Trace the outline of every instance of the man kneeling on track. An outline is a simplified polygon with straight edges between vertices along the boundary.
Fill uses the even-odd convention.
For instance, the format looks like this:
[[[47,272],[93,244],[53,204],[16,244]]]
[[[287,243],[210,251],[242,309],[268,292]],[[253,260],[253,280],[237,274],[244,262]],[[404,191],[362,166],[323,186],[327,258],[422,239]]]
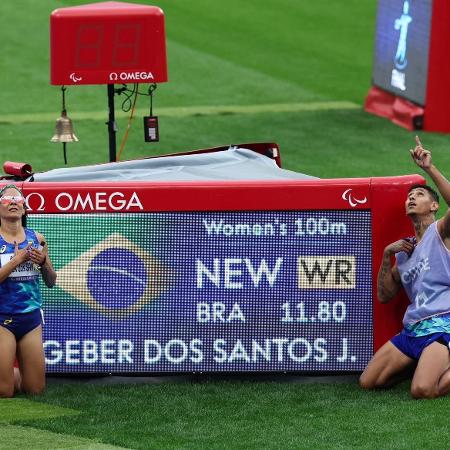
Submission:
[[[413,398],[433,398],[446,395],[450,389],[450,208],[444,217],[436,221],[435,216],[439,206],[439,198],[436,192],[427,185],[415,185],[410,188],[405,204],[406,213],[412,221],[415,229],[415,237],[400,240],[390,244],[385,248],[378,276],[378,297],[381,303],[389,303],[403,285],[410,302],[403,319],[404,329],[380,348],[371,360],[359,379],[362,388],[371,389],[391,386],[413,371],[411,394]],[[414,162],[431,177],[446,202],[450,205],[450,184],[432,163],[431,152],[423,148],[418,137],[416,137],[416,148],[410,151]],[[395,255],[396,263],[391,267],[391,258]]]

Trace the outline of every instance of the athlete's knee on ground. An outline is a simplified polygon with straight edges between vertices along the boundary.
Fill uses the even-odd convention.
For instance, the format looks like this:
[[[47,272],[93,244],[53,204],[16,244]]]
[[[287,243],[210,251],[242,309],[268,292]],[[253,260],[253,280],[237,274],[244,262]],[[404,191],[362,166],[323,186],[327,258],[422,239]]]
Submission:
[[[369,390],[375,389],[383,386],[380,384],[378,378],[366,373],[367,372],[363,372],[360,377],[359,380],[359,385],[362,389]]]
[[[424,383],[413,383],[411,386],[411,396],[415,399],[428,399],[435,398],[439,396],[438,386]]]
[[[43,382],[23,383],[22,384],[22,392],[32,395],[38,395],[43,393],[45,389],[45,381]]]
[[[371,368],[367,369],[362,373],[359,379],[359,383],[360,387],[364,389],[369,390],[388,387],[390,384],[390,379],[388,374],[389,372],[384,369],[380,371],[374,368],[370,369]]]
[[[10,398],[14,396],[14,385],[12,384],[1,384],[0,387],[0,398]]]
[[[372,381],[370,378],[363,373],[359,378],[359,385],[362,389],[369,390],[374,388]]]
[[[439,396],[445,396],[449,394],[450,392],[450,369],[447,369],[447,370],[441,377],[439,381],[439,386],[438,388],[439,392]]]

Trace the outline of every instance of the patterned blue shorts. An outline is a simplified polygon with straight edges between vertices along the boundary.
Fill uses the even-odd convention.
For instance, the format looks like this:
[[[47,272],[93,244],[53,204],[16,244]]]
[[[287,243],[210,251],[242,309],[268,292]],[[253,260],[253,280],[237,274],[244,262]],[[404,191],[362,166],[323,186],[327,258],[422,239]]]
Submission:
[[[17,342],[24,336],[28,333],[36,328],[43,323],[42,314],[41,309],[36,309],[28,313],[16,314],[10,315],[0,314],[0,325],[8,330],[13,333]]]
[[[402,332],[393,337],[390,341],[403,353],[413,359],[418,360],[420,357],[424,349],[431,344],[436,341],[446,346],[450,350],[450,333],[440,332],[424,336],[411,336],[406,333],[404,329]]]

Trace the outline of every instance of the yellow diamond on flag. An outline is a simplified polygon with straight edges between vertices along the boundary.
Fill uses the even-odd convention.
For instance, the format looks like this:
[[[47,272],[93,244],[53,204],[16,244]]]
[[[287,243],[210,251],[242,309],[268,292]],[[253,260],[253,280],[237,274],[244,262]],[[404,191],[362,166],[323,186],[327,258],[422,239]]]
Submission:
[[[167,291],[174,272],[164,263],[119,233],[113,233],[57,271],[57,285],[66,292],[88,306],[112,318],[120,319],[135,313]]]

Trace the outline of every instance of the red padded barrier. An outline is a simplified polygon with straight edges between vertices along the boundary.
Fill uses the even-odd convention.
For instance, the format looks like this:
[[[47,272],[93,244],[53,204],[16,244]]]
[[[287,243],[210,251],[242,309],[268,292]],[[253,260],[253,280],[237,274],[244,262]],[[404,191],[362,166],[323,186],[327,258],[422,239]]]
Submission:
[[[171,211],[242,211],[269,210],[276,211],[299,210],[349,210],[358,209],[371,210],[373,251],[372,256],[374,322],[373,326],[374,350],[378,348],[401,328],[401,321],[406,304],[404,294],[388,305],[381,305],[376,299],[376,278],[384,247],[399,238],[413,234],[412,226],[404,211],[404,202],[409,187],[415,183],[424,183],[424,179],[418,175],[395,177],[348,179],[232,182],[142,182],[138,184],[129,182],[119,183],[21,183],[29,205],[29,214],[116,213]]]

